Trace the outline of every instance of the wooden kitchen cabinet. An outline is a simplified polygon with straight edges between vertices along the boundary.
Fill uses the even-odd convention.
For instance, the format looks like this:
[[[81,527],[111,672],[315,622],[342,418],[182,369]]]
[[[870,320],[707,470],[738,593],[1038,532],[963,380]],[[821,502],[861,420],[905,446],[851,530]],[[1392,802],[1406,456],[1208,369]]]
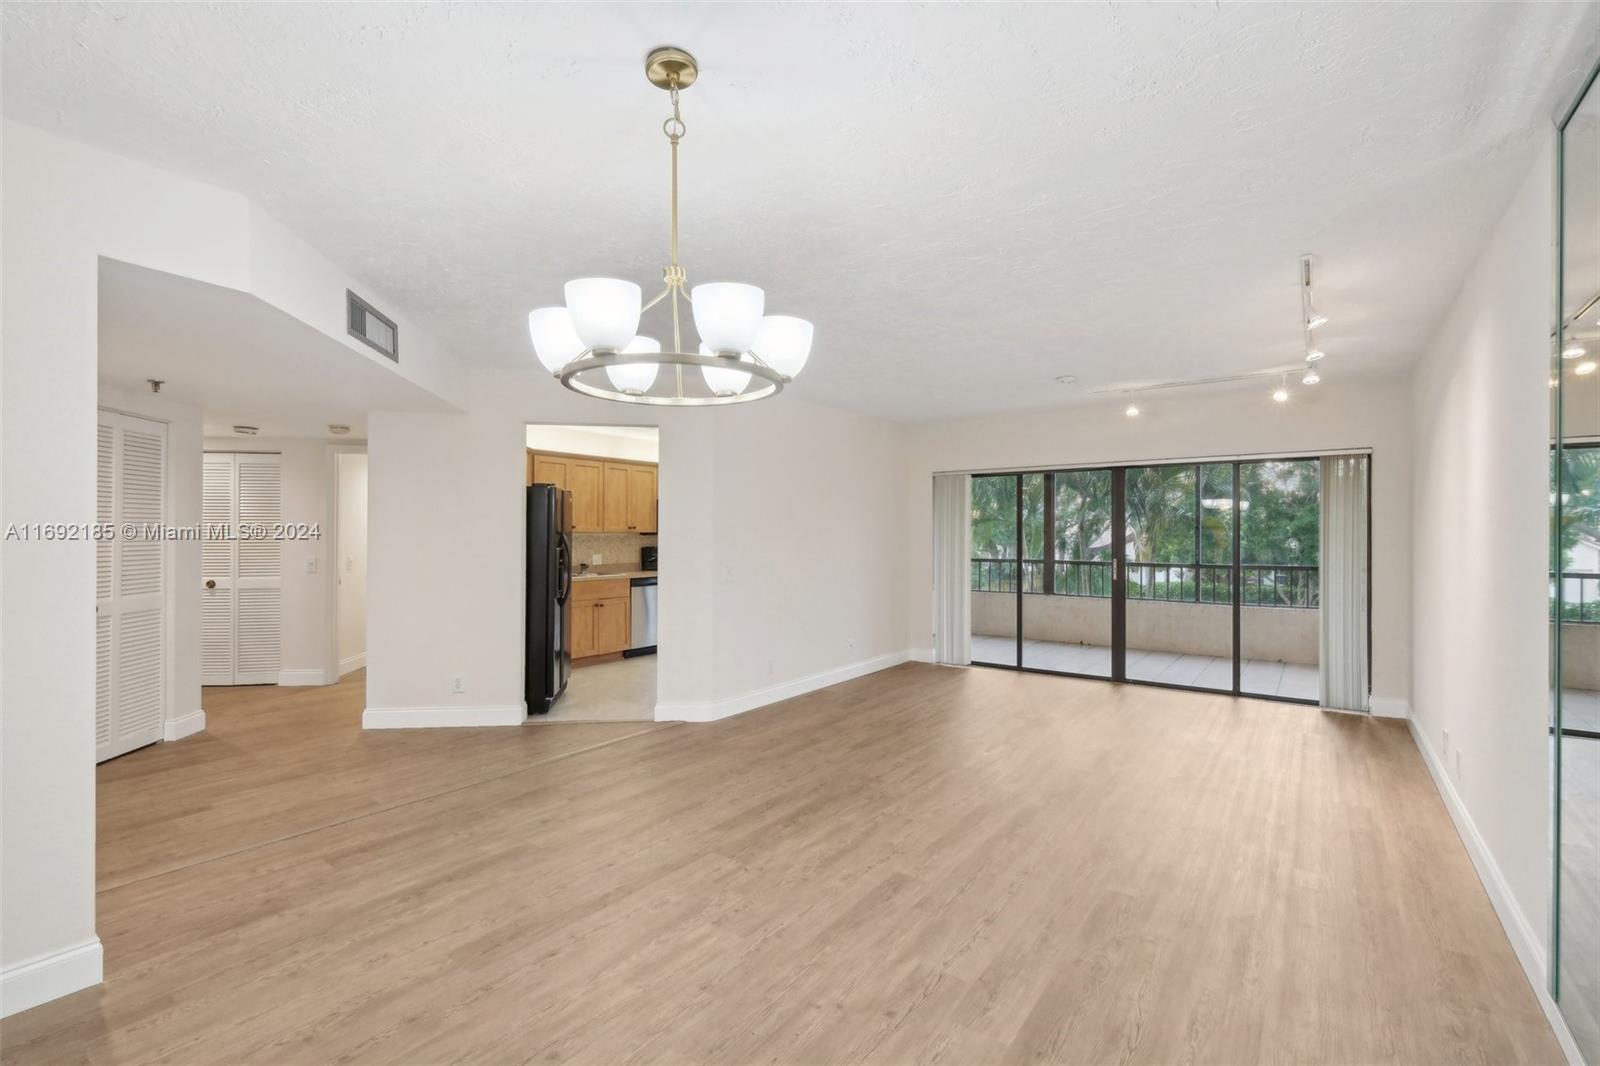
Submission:
[[[658,468],[655,464],[611,461],[572,455],[552,454],[528,450],[528,483],[549,483],[572,493],[573,532],[657,533],[658,529]]]
[[[657,468],[648,466],[631,466],[628,471],[627,508],[628,530],[641,533],[655,533],[657,528]]]
[[[629,467],[623,464],[607,462],[604,466],[602,519],[602,527],[604,532],[629,532],[628,496]]]
[[[529,450],[528,484],[540,483],[551,484],[563,489],[568,488],[568,459],[543,455]]]
[[[619,653],[627,648],[630,637],[629,611],[630,607],[630,584],[626,578],[614,580],[598,580],[578,581],[573,583],[571,622],[572,632],[571,653],[574,660]]]
[[[568,482],[566,486],[572,493],[572,523],[574,532],[597,532],[602,530],[600,508],[600,490],[602,475],[602,465],[596,461],[574,459],[568,462]]]
[[[572,493],[572,521],[574,532],[602,532],[601,511],[602,462],[567,456],[550,455],[529,451],[529,484],[538,483],[551,484]]]

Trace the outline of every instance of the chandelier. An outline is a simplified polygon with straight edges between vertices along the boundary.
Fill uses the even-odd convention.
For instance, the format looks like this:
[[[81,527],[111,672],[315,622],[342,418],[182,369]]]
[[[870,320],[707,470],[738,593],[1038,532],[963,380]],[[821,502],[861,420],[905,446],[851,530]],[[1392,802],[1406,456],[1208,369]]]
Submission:
[[[687,130],[680,113],[680,91],[692,85],[699,74],[696,59],[681,49],[665,47],[652,51],[646,59],[646,78],[671,95],[672,113],[662,126],[671,148],[670,262],[663,270],[665,288],[645,304],[639,284],[614,278],[582,278],[565,283],[564,306],[539,308],[528,315],[531,340],[539,361],[567,388],[586,395],[619,402],[671,406],[708,406],[748,402],[775,395],[801,371],[809,355],[814,329],[809,321],[785,315],[764,315],[765,295],[760,287],[732,282],[701,283],[690,288],[679,260],[678,219],[678,147]],[[639,334],[640,316],[670,298],[672,348],[665,352],[657,339]],[[684,351],[681,326],[681,304],[688,302],[700,341],[696,352]]]

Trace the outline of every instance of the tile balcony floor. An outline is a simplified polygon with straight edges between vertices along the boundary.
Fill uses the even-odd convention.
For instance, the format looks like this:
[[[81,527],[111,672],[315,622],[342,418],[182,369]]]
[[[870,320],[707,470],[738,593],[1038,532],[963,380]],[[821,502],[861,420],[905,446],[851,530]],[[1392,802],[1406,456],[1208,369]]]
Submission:
[[[1129,648],[1126,670],[1129,680],[1228,690],[1232,685],[1232,662],[1228,658]],[[1319,672],[1315,666],[1245,658],[1242,664],[1241,684],[1244,694],[1315,700],[1319,698]],[[1111,669],[1110,647],[1025,639],[1023,649],[1024,667],[1097,676],[1109,676]],[[1016,653],[1014,637],[972,635],[972,655],[975,662],[1013,665]]]

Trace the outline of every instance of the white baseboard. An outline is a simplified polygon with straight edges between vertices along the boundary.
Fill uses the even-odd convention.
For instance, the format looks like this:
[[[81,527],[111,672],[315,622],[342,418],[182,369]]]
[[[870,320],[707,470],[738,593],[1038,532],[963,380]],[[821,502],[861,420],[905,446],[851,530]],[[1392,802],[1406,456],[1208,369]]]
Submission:
[[[363,711],[362,729],[389,729],[498,726],[521,726],[527,719],[526,704],[519,703],[513,706],[473,705],[434,707],[396,707],[386,708],[368,707]]]
[[[206,716],[204,710],[197,710],[175,718],[165,720],[163,724],[163,740],[170,742],[204,731],[206,724]]]
[[[366,654],[363,652],[340,660],[339,665],[339,673],[341,677],[348,673],[366,667]]]
[[[718,720],[883,670],[907,661],[912,657],[908,651],[899,651],[717,701],[702,703],[657,703],[654,715],[657,721],[709,722]]]
[[[1382,697],[1374,695],[1370,699],[1370,713],[1375,717],[1410,719],[1410,710],[1408,701],[1394,697]]]
[[[103,953],[101,943],[96,936],[80,944],[0,970],[0,1017],[5,1017],[83,989],[100,984],[103,979]]]
[[[289,669],[279,671],[277,684],[281,686],[319,686],[327,684],[326,671],[322,669]]]
[[[1455,787],[1415,718],[1408,718],[1409,730],[1508,937],[1536,996],[1571,1066],[1584,1066],[1575,1041],[1548,990],[1547,954],[1540,938],[1517,903],[1504,876]]]

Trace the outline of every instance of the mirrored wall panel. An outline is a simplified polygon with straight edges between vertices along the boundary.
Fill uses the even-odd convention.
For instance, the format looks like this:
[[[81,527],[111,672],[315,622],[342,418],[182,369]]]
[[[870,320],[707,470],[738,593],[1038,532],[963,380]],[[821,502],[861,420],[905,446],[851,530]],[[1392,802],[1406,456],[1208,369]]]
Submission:
[[[1551,725],[1554,798],[1554,892],[1551,981],[1553,995],[1586,1061],[1600,1063],[1600,372],[1600,117],[1600,92],[1591,87],[1562,126],[1560,137],[1560,312],[1550,355],[1552,402],[1550,599],[1551,603]]]

